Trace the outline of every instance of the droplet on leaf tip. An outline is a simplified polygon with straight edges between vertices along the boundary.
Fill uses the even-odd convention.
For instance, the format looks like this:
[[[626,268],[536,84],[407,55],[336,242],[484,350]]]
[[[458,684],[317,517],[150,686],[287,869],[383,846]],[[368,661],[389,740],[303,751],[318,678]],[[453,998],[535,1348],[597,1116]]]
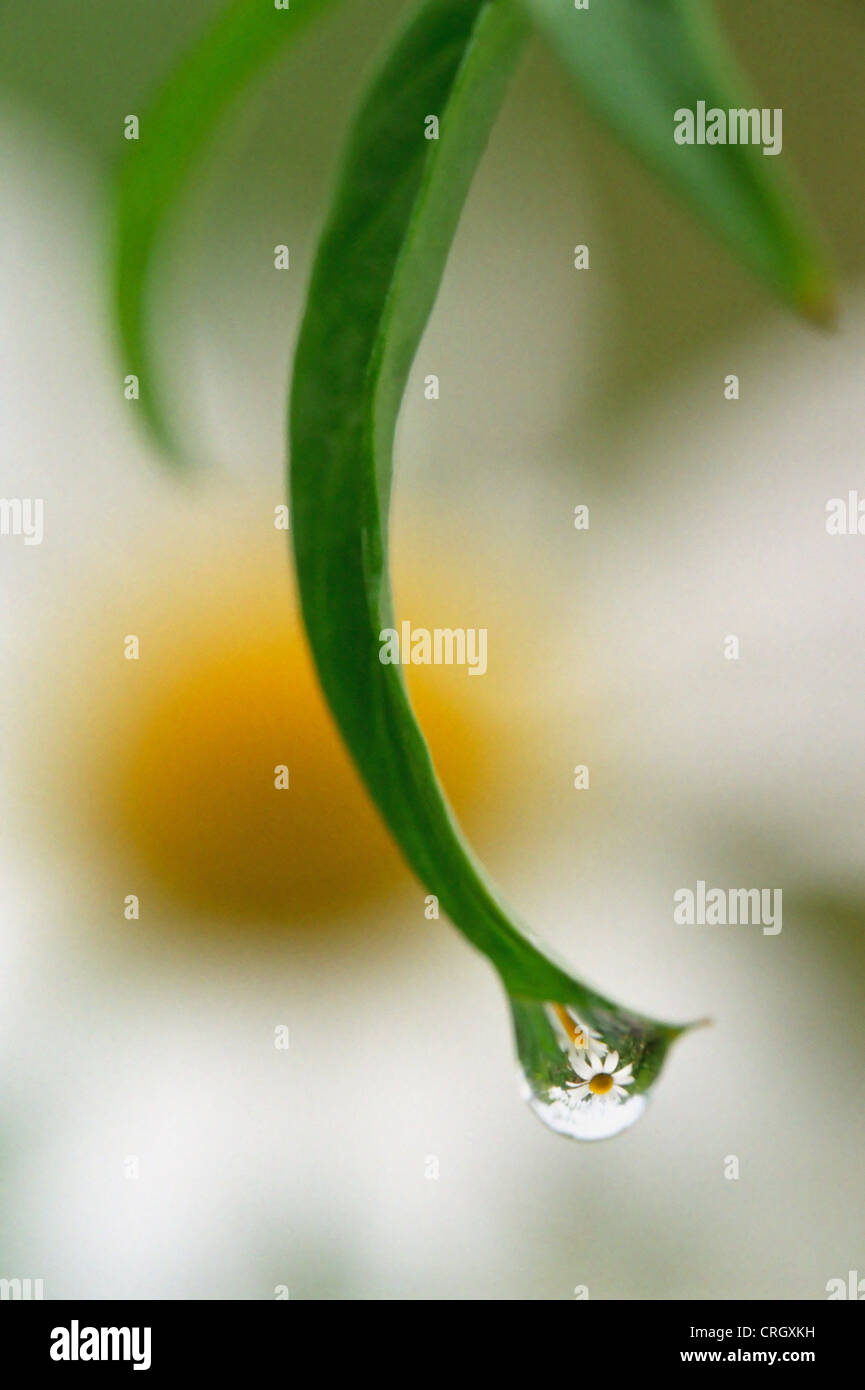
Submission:
[[[612,1137],[634,1124],[646,1110],[649,1089],[657,1075],[672,1031],[635,1018],[632,1030],[627,1027],[628,1015],[622,1014],[607,1031],[588,1022],[570,1005],[510,999],[514,1019],[524,1098],[541,1121],[555,1132],[577,1140],[589,1141]]]

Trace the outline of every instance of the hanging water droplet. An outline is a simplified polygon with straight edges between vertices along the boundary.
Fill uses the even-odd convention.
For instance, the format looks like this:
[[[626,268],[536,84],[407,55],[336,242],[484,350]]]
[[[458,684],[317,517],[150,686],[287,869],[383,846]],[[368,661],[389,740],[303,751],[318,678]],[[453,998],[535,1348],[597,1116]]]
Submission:
[[[542,1094],[534,1090],[528,1080],[523,1080],[523,1095],[532,1110],[549,1128],[570,1138],[588,1141],[613,1137],[637,1121],[644,1111],[647,1103],[646,1095],[634,1096],[625,1101],[587,1100],[577,1098],[571,1089],[552,1089]]]
[[[581,1015],[570,1006],[511,998],[518,1052],[521,1065],[524,1097],[535,1114],[553,1131],[581,1141],[612,1137],[635,1123],[647,1108],[648,1092],[661,1067],[667,1047],[680,1030],[616,1010],[596,998],[591,1001],[591,1023],[588,1008]]]

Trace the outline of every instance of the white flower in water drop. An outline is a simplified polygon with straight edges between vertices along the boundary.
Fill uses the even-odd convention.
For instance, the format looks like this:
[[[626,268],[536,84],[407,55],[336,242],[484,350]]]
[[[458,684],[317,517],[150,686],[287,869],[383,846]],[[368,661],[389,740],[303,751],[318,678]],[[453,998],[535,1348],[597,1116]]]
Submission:
[[[609,1050],[598,1032],[574,1017],[562,1006],[554,1005],[553,1009],[567,1036],[571,1046],[576,1053],[598,1058],[602,1057]]]
[[[602,1059],[590,1056],[576,1062],[575,1070],[581,1081],[568,1087],[579,1102],[595,1105],[610,1102],[618,1103],[629,1097],[626,1087],[633,1083],[632,1064],[618,1068],[619,1054],[612,1050]]]
[[[522,1078],[522,1093],[536,1115],[549,1129],[575,1140],[590,1141],[612,1138],[637,1121],[647,1108],[646,1087],[634,1093],[646,1070],[640,1070],[637,1047],[641,1034],[637,1033],[624,1044],[635,1049],[631,1063],[620,1067],[620,1055],[563,1005],[511,998]],[[660,1030],[654,1045],[663,1046],[666,1040]],[[620,1036],[626,1036],[620,1026]]]

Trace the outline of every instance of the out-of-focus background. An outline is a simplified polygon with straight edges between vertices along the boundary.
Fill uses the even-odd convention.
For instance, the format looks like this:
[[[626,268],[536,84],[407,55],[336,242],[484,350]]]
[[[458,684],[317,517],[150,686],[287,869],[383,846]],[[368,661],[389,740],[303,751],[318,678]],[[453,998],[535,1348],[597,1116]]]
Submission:
[[[519,1101],[505,1005],[490,970],[424,902],[368,808],[319,698],[298,627],[284,535],[272,523],[283,494],[283,423],[291,347],[342,134],[363,77],[400,5],[346,0],[229,115],[166,246],[157,297],[174,410],[199,474],[182,482],[162,470],[124,396],[106,300],[110,194],[124,126],[218,7],[209,0],[45,0],[0,10],[3,220],[2,495],[45,498],[45,543],[2,537],[2,857],[0,861],[0,1277],[43,1278],[46,1297],[409,1298],[626,1298],[825,1298],[827,1280],[865,1269],[862,985],[865,978],[863,538],[826,535],[825,502],[864,485],[863,12],[842,0],[718,7],[764,105],[784,107],[784,163],[795,165],[842,274],[842,326],[827,336],[794,323],[587,117],[550,56],[536,43],[510,94],[462,222],[442,293],[415,366],[401,425],[395,524],[397,608],[417,625],[487,626],[490,662],[483,680],[437,667],[416,673],[411,687],[452,799],[483,860],[525,917],[598,987],[661,1018],[713,1017],[714,1026],[678,1044],[645,1118],[621,1139],[579,1147],[545,1131]],[[701,879],[713,886],[782,888],[783,932],[674,926],[672,893]],[[291,792],[272,791],[273,766],[290,765]],[[590,245],[591,271],[573,270],[575,244]],[[423,399],[426,373],[441,376],[441,400]],[[273,269],[277,243],[291,246],[291,271]],[[590,766],[591,790],[573,789],[574,765]],[[740,375],[741,400],[724,401],[726,374]],[[574,531],[576,504],[590,506],[590,531]],[[723,660],[726,635],[740,637],[740,660]],[[128,634],[140,638],[140,660],[123,660]]]

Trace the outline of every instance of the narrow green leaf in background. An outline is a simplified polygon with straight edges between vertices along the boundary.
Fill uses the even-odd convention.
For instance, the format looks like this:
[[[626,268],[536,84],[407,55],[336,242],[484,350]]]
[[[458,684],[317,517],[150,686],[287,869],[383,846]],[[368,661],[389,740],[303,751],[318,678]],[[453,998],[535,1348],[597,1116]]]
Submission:
[[[412,868],[457,926],[496,966],[512,1002],[519,1048],[533,1104],[555,1127],[574,1134],[562,1088],[562,1039],[551,1004],[568,1005],[634,1068],[635,1084],[616,1129],[631,1121],[678,1030],[630,1013],[587,988],[539,948],[490,886],[458,829],[411,708],[399,666],[380,662],[381,633],[395,626],[388,570],[388,525],[395,426],[410,366],[435,299],[466,194],[528,32],[524,19],[504,0],[427,0],[392,48],[357,114],[313,274],[295,362],[290,414],[292,526],[300,595],[306,626],[325,694],[368,788]],[[425,139],[425,119],[439,116],[439,139]]]
[[[596,113],[663,181],[687,199],[736,255],[797,311],[821,324],[834,316],[833,276],[779,166],[783,155],[764,157],[761,147],[749,144],[679,145],[674,142],[674,112],[681,108],[696,109],[698,101],[728,111],[756,105],[708,6],[701,0],[594,0],[589,9],[577,9],[566,0],[519,0],[520,5],[541,31]]]
[[[189,177],[192,166],[233,99],[284,46],[300,37],[308,25],[334,0],[293,0],[289,10],[276,9],[271,0],[233,0],[170,76],[151,108],[142,115],[139,141],[131,142],[121,172],[116,211],[114,281],[115,314],[120,336],[124,373],[138,375],[141,408],[157,444],[176,462],[178,458],[156,380],[156,369],[151,347],[148,294],[155,255],[164,228]]]

